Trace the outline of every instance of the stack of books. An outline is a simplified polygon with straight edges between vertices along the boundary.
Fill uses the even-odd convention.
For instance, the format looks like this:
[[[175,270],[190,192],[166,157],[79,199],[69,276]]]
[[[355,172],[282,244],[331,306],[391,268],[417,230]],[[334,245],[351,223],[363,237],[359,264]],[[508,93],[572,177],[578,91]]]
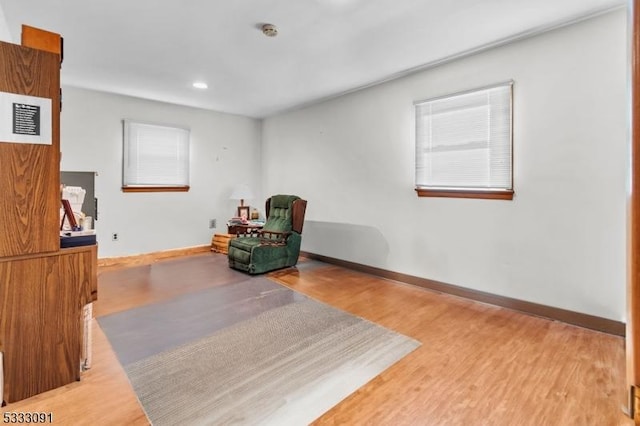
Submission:
[[[78,231],[60,231],[60,247],[63,248],[90,245],[96,244],[96,233],[95,228],[94,230]]]
[[[244,225],[248,224],[248,221],[246,219],[244,220],[240,217],[232,217],[227,223],[228,226],[239,225]]]

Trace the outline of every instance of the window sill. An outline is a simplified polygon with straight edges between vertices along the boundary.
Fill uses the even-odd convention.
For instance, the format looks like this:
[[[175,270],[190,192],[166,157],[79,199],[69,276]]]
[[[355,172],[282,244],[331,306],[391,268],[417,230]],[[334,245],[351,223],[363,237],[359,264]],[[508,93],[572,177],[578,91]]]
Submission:
[[[436,189],[416,188],[415,190],[417,193],[418,197],[434,197],[457,198],[489,199],[506,200],[513,200],[514,192],[513,190],[474,191],[475,190],[454,190],[450,189],[444,190]]]
[[[137,193],[142,192],[188,192],[190,188],[189,186],[130,186],[128,187],[122,187],[122,191],[125,192]]]

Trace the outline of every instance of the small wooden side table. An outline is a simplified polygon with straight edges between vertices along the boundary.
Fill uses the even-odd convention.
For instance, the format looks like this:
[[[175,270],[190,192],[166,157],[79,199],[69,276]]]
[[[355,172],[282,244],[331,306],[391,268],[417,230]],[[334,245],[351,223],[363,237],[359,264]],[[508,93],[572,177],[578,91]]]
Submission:
[[[242,234],[246,234],[258,231],[262,229],[264,225],[245,224],[239,224],[235,225],[228,225],[228,234],[235,235]]]

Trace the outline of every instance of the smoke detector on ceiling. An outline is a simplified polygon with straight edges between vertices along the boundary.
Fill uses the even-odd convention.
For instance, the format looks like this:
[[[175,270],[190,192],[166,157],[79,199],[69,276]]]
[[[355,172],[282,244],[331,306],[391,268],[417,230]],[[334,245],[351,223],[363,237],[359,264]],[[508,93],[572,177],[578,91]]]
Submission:
[[[262,33],[268,37],[274,37],[278,34],[278,30],[276,26],[272,24],[266,24],[262,25]]]

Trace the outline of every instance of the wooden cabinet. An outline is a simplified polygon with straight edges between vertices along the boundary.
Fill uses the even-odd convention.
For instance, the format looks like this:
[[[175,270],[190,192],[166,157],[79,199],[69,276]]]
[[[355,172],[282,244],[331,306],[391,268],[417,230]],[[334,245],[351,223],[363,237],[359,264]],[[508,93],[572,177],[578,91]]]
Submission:
[[[56,253],[4,258],[0,260],[0,349],[4,354],[4,401],[9,402],[17,401],[80,379],[80,361],[82,353],[82,312],[84,305],[93,301],[97,295],[97,280],[95,271],[96,245],[62,250]]]
[[[51,144],[7,143],[0,140],[0,223],[0,256],[12,256],[25,254],[58,251],[59,247],[59,213],[60,203],[59,170],[60,155],[59,124],[60,87],[59,83],[60,65],[60,55],[12,44],[0,42],[0,92],[51,99]]]
[[[60,89],[59,81],[61,58],[60,35],[29,28],[28,46],[21,46],[0,42],[0,101],[12,100],[13,108],[2,113],[15,114],[15,95],[26,95],[24,102],[35,99],[47,106],[50,101],[50,116],[42,117],[51,133],[50,143],[17,142],[13,139],[0,139],[0,258],[0,351],[3,355],[3,403],[17,401],[80,379],[80,364],[82,355],[83,333],[82,313],[84,306],[97,299],[97,249],[95,245],[61,250],[59,233],[60,219],[60,144],[59,135]],[[17,134],[15,123],[12,131],[0,128],[0,135]]]

